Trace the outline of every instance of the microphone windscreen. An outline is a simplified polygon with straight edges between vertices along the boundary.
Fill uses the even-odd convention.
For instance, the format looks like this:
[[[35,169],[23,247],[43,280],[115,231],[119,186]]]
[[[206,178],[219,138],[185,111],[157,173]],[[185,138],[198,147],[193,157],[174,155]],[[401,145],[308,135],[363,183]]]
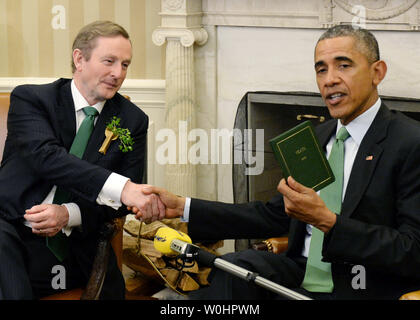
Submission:
[[[154,245],[155,249],[165,255],[171,256],[172,255],[177,255],[178,253],[171,249],[171,242],[176,239],[183,241],[187,243],[192,243],[191,239],[188,235],[184,233],[168,227],[160,227],[156,233],[154,239]]]

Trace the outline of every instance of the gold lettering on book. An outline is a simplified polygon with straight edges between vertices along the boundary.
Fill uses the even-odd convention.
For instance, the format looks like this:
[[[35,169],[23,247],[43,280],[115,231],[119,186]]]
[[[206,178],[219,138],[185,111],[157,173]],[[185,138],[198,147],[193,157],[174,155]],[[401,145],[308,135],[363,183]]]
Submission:
[[[296,150],[295,154],[298,155],[306,151],[306,147],[304,146]]]

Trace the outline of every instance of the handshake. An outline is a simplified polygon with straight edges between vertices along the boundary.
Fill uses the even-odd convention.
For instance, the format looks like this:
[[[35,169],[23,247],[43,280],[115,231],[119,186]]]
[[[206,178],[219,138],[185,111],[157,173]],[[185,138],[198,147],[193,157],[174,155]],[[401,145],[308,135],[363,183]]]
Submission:
[[[137,219],[148,223],[166,218],[173,218],[182,217],[185,204],[185,198],[179,197],[171,193],[164,189],[155,187],[150,185],[144,185],[138,184],[128,181],[124,187],[121,196],[121,201],[128,209],[134,213]],[[46,236],[51,237],[57,234],[61,230],[67,226],[69,221],[69,212],[66,206],[62,205],[42,203],[34,206],[26,211],[24,217],[27,222],[32,228],[32,232],[40,236]]]
[[[177,196],[164,189],[149,185],[144,185],[138,184],[128,181],[125,186],[121,195],[121,202],[126,205],[128,210],[132,211],[135,215],[136,219],[149,223],[157,220],[161,220],[165,218],[175,218],[182,217],[184,210],[185,202],[185,198]]]

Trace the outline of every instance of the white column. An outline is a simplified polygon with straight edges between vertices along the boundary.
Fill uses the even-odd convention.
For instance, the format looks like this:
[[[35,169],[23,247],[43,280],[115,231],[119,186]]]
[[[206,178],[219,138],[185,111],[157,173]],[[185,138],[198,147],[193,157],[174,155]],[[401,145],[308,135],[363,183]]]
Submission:
[[[201,0],[161,0],[162,10],[160,14],[162,18],[162,25],[154,31],[152,37],[154,44],[160,46],[167,42],[166,51],[166,127],[173,130],[176,135],[176,147],[177,153],[176,164],[167,164],[165,168],[166,182],[166,188],[175,194],[194,197],[196,193],[196,181],[197,177],[195,165],[189,163],[188,152],[190,145],[194,142],[188,142],[188,132],[196,127],[196,103],[194,69],[194,43],[201,45],[207,41],[207,33],[201,26]]]

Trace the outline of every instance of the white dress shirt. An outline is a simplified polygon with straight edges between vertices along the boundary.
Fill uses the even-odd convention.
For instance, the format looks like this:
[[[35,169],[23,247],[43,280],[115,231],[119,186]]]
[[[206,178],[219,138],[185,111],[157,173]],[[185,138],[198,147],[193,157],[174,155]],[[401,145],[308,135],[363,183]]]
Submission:
[[[350,136],[344,143],[345,148],[344,161],[344,170],[343,191],[342,195],[344,200],[345,193],[352,168],[359,147],[365,135],[377,114],[381,105],[381,99],[379,98],[373,106],[353,120],[345,126],[350,135]],[[308,256],[312,230],[312,225],[307,224],[306,228],[307,234],[305,238],[304,245],[302,252],[302,255],[306,257]],[[188,222],[189,220],[191,198],[186,197],[186,201],[182,218],[181,216],[181,221]],[[326,156],[329,157],[336,135],[333,135],[330,139],[326,147]],[[337,126],[336,133],[343,126],[339,120],[337,120]]]
[[[96,202],[100,205],[105,205],[111,207],[116,210],[122,205],[121,200],[121,194],[124,187],[129,178],[123,176],[116,173],[111,173],[97,197]],[[76,87],[73,79],[71,85],[71,91],[75,108],[76,120],[76,133],[86,116],[82,109],[87,106],[89,106],[89,104]],[[70,235],[73,228],[83,225],[82,224],[81,214],[79,206],[75,203],[64,203],[69,213],[69,220],[67,226],[61,230],[68,236]],[[54,186],[42,203],[52,204],[57,186]],[[100,114],[106,101],[102,101],[90,106],[95,108]],[[30,223],[25,220],[25,225],[31,227]],[[95,117],[95,124],[98,118],[99,117]]]

